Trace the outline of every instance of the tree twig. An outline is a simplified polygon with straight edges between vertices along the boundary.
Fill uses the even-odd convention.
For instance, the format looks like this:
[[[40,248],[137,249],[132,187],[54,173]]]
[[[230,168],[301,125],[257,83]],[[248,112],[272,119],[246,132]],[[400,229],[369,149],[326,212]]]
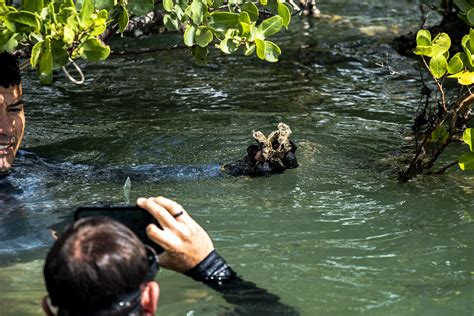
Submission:
[[[453,162],[443,167],[437,171],[435,172],[431,172],[425,173],[429,175],[432,174],[439,175],[444,173],[445,172],[450,168],[458,164],[459,162],[460,161],[456,161],[454,162]]]
[[[445,112],[447,112],[446,104],[445,99],[445,94],[441,84],[439,82],[431,72],[429,66],[426,61],[424,57],[422,55],[422,59],[425,66],[435,82],[441,95],[441,100],[444,111]]]

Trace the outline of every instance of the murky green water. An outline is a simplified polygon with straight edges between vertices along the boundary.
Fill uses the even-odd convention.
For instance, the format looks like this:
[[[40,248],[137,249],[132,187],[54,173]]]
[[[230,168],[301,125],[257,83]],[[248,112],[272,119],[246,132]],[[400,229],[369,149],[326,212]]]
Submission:
[[[424,177],[405,184],[399,183],[393,173],[393,157],[404,146],[403,133],[408,127],[419,98],[418,72],[415,61],[398,56],[388,44],[395,33],[417,28],[419,21],[417,4],[412,1],[383,2],[366,0],[352,3],[344,1],[322,1],[322,12],[343,16],[338,22],[301,20],[279,39],[284,53],[279,64],[269,64],[246,58],[214,56],[212,65],[196,67],[187,51],[162,52],[139,56],[115,57],[103,64],[82,65],[89,79],[84,87],[75,87],[62,79],[52,87],[40,87],[32,74],[25,77],[28,123],[24,148],[41,158],[27,156],[19,159],[2,198],[0,269],[0,315],[40,315],[39,303],[44,293],[41,270],[49,242],[47,227],[67,219],[77,205],[100,201],[123,202],[122,187],[128,172],[132,179],[132,197],[162,194],[180,201],[211,234],[219,251],[243,277],[274,293],[305,315],[472,315],[474,311],[473,174],[455,171],[441,177]],[[299,168],[270,178],[251,179],[213,176],[218,163],[240,158],[249,142],[252,128],[270,132],[280,120],[289,123],[298,144]],[[159,315],[218,315],[228,306],[218,294],[183,276],[162,270],[157,278],[163,291],[159,305]],[[164,39],[160,37],[136,42],[118,43],[132,47]],[[401,75],[392,75],[375,63],[387,62]],[[163,41],[176,42],[180,39],[167,35]]]

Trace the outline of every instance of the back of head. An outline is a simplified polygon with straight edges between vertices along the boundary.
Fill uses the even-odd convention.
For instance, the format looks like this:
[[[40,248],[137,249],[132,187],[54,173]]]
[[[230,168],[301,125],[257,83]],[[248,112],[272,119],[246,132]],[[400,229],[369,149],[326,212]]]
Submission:
[[[19,70],[17,59],[12,55],[6,52],[2,52],[4,53],[0,53],[0,86],[5,88],[9,88],[10,86],[19,85],[21,81],[20,68]]]
[[[63,315],[92,315],[91,311],[106,310],[117,301],[120,297],[137,291],[145,279],[148,271],[148,263],[145,249],[140,240],[127,228],[114,220],[104,217],[89,217],[77,221],[66,230],[55,243],[49,252],[45,263],[44,274],[46,285],[52,304],[58,306]],[[124,313],[116,313],[121,316]],[[108,315],[114,314],[109,311]]]

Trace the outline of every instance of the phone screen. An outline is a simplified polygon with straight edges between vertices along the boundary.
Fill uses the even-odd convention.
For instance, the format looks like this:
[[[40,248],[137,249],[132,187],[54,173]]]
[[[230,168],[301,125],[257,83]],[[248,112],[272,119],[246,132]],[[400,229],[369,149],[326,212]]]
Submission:
[[[81,218],[95,216],[107,216],[121,223],[130,229],[143,243],[152,247],[159,254],[163,252],[163,248],[149,239],[146,233],[146,228],[148,224],[153,223],[160,227],[160,226],[157,220],[145,210],[133,205],[122,205],[118,206],[86,206],[77,208],[74,214],[74,219],[75,221]]]

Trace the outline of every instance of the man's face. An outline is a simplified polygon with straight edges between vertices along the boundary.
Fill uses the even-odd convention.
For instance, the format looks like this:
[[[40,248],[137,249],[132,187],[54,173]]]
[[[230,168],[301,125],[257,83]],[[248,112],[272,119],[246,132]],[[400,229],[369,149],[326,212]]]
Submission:
[[[5,88],[0,85],[0,173],[7,171],[12,167],[13,161],[20,146],[23,137],[25,125],[25,117],[23,107],[21,84]]]

